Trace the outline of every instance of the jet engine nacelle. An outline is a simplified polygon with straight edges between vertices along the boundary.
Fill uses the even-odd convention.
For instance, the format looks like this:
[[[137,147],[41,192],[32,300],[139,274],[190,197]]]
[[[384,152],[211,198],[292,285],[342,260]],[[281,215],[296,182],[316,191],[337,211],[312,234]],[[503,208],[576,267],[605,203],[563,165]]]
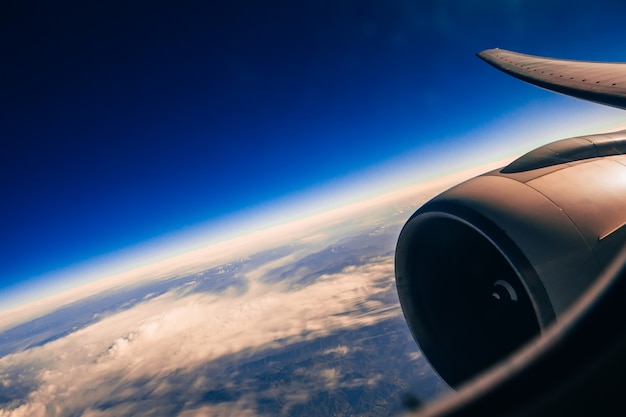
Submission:
[[[415,340],[430,363],[445,381],[454,387],[504,358],[556,320],[583,293],[615,256],[626,239],[626,131],[567,139],[538,148],[507,166],[464,182],[439,195],[420,208],[406,223],[398,240],[395,263],[397,288],[404,315]]]

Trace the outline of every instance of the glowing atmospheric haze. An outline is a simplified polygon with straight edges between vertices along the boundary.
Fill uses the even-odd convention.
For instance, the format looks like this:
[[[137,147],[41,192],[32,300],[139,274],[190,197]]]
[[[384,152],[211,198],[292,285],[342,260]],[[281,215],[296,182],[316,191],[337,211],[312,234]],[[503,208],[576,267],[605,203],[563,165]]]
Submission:
[[[470,169],[473,174],[486,171],[485,165],[511,158],[549,141],[567,137],[602,131],[625,129],[619,110],[556,98],[525,107],[509,115],[506,119],[447,140],[456,142],[455,152],[451,153],[440,147],[434,147],[428,157],[415,152],[387,161],[358,173],[291,196],[174,233],[40,277],[0,293],[0,312],[10,310],[10,315],[15,316],[15,307],[55,295],[95,281],[102,283],[94,287],[100,291],[115,285],[115,278],[106,284],[108,277],[120,275],[127,283],[135,270],[143,268],[150,272],[153,264],[155,268],[171,259],[191,258],[200,251],[211,252],[228,242],[254,240],[257,233],[268,232],[271,236],[277,233],[276,228],[289,226],[292,230],[302,233],[308,230],[297,226],[300,222],[317,215],[368,201],[393,190],[408,193],[416,186],[427,186],[432,180],[451,177],[463,179],[470,177],[458,176],[460,171]],[[283,239],[291,238],[291,234],[282,233]],[[82,289],[79,294],[93,294],[95,290],[84,293]],[[530,127],[526,120],[534,120]],[[75,300],[76,294],[67,299]],[[249,251],[254,247],[247,245]],[[32,305],[23,308],[31,309]]]
[[[318,240],[324,244],[327,240],[340,238],[342,233],[350,234],[362,227],[367,227],[373,224],[384,223],[390,218],[395,224],[404,221],[404,217],[398,218],[396,211],[401,210],[404,216],[411,214],[406,207],[413,208],[438,192],[464,179],[475,175],[489,168],[501,165],[502,161],[495,163],[392,191],[376,197],[335,208],[303,218],[249,232],[240,236],[207,245],[203,247],[121,272],[95,281],[84,283],[80,287],[75,283],[70,289],[28,304],[18,306],[0,313],[0,331],[26,320],[33,318],[66,304],[116,288],[130,287],[141,282],[160,280],[191,273],[196,273],[241,259],[264,249],[303,242],[311,246]],[[295,248],[292,254],[280,261],[282,262],[293,261],[299,257]],[[263,274],[263,268],[251,274],[252,281]],[[267,269],[276,268],[273,263]]]

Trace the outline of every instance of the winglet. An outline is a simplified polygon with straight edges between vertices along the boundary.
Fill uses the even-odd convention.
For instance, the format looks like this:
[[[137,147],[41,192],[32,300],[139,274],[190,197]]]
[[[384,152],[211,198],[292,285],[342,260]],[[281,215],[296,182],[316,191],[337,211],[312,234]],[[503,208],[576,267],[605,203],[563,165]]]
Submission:
[[[626,109],[626,63],[591,62],[546,58],[508,51],[496,48],[483,51],[476,55],[496,68],[510,75],[537,86],[556,92],[581,99],[619,108]]]

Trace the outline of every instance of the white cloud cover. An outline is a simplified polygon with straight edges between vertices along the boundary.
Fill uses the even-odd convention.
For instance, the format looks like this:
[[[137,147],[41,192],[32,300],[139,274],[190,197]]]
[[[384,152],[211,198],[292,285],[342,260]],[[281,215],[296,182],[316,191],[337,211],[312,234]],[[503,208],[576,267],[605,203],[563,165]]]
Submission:
[[[115,399],[121,402],[110,413],[119,415],[126,414],[124,400],[138,395],[137,381],[148,381],[149,391],[168,390],[163,384],[164,377],[176,372],[191,372],[202,364],[230,355],[239,355],[243,360],[263,349],[276,348],[325,336],[337,330],[367,326],[400,314],[399,307],[387,305],[375,299],[376,295],[392,289],[393,283],[392,259],[386,256],[363,266],[351,266],[336,274],[322,276],[313,284],[296,291],[284,292],[279,284],[262,284],[257,280],[251,281],[248,291],[243,295],[228,292],[220,295],[197,294],[182,296],[176,290],[104,319],[97,323],[53,342],[0,359],[0,381],[9,389],[14,382],[16,369],[28,369],[33,376],[33,391],[29,393],[24,403],[14,408],[1,411],[0,416],[68,415],[84,411],[86,416],[99,416],[105,414],[89,407]],[[329,368],[321,371],[330,387],[338,383],[338,371]],[[207,407],[196,410],[197,415],[223,414]],[[347,348],[341,346],[327,352],[347,353]],[[241,411],[245,411],[240,400],[231,405]]]

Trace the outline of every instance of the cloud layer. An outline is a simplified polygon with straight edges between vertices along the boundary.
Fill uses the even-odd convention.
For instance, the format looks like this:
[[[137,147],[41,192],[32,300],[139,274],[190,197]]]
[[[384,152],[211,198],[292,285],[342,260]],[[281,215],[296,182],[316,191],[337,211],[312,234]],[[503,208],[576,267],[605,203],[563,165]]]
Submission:
[[[372,325],[400,314],[398,306],[386,303],[379,297],[393,289],[392,260],[388,257],[375,259],[364,265],[347,267],[339,273],[320,276],[315,283],[295,291],[284,291],[280,284],[263,284],[256,280],[252,280],[248,290],[243,296],[233,291],[219,295],[199,294],[181,295],[180,290],[173,291],[106,318],[97,323],[50,343],[0,359],[0,382],[7,391],[24,391],[8,405],[0,416],[70,415],[83,412],[87,415],[103,415],[108,403],[120,403],[107,411],[111,415],[125,414],[123,406],[131,407],[140,392],[144,395],[172,391],[165,381],[176,373],[194,373],[204,365],[226,357],[244,362],[262,350],[281,349],[286,346],[318,339],[343,329],[353,329]],[[331,365],[317,372],[317,378],[330,387],[338,386],[339,374]],[[344,354],[349,348],[344,346],[330,349],[329,354]],[[214,412],[209,410],[216,405],[196,410],[200,415]],[[231,405],[245,410],[243,397]],[[374,379],[354,383],[368,384],[376,383]],[[206,390],[211,384],[205,382],[202,389]]]

